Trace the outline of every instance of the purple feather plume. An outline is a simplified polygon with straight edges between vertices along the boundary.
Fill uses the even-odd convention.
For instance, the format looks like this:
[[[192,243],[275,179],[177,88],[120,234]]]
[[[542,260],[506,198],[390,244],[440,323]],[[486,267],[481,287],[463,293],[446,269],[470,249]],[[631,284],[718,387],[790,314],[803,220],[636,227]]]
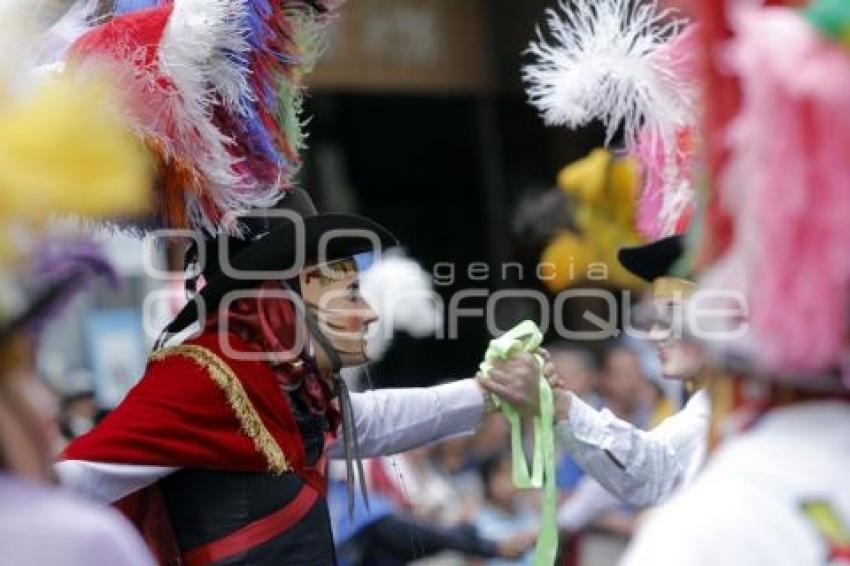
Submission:
[[[26,330],[37,337],[50,321],[58,317],[74,298],[84,291],[95,278],[103,278],[114,290],[121,288],[121,280],[99,245],[90,240],[80,238],[68,240],[54,237],[44,241],[34,255],[35,259],[30,277],[36,282],[40,291],[48,300],[35,301],[24,318]]]

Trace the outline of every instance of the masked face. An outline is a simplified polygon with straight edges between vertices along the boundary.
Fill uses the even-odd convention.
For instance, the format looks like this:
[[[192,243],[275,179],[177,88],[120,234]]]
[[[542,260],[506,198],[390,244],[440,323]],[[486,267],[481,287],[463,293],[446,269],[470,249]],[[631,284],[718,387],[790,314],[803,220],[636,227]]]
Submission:
[[[687,281],[664,278],[666,279],[653,285],[653,309],[654,315],[649,334],[649,338],[657,348],[663,376],[669,379],[688,380],[696,376],[703,364],[701,351],[694,345],[684,339],[686,320],[686,308],[688,297],[693,292],[693,284]]]
[[[667,339],[655,340],[659,356],[662,372],[665,378],[686,381],[696,376],[702,366],[702,361],[700,353],[693,345],[680,339]]]
[[[377,320],[377,316],[360,293],[358,266],[352,258],[306,269],[300,276],[301,291],[307,308],[318,320],[320,328],[338,354],[344,367],[360,365],[366,362],[366,335],[369,324]],[[314,343],[317,361],[322,369],[330,369],[332,365],[329,357],[319,344]]]

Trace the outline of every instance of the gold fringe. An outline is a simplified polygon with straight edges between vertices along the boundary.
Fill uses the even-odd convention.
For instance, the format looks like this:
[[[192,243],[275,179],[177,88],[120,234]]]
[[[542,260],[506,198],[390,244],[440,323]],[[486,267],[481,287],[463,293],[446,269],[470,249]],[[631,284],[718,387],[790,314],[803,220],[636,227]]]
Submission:
[[[241,425],[241,429],[253,442],[257,451],[261,453],[267,462],[269,471],[279,475],[292,470],[281,448],[266,428],[255,409],[241,383],[231,368],[216,354],[204,347],[195,345],[182,345],[160,350],[151,355],[150,361],[160,361],[172,356],[183,356],[193,361],[203,368],[223,392]]]

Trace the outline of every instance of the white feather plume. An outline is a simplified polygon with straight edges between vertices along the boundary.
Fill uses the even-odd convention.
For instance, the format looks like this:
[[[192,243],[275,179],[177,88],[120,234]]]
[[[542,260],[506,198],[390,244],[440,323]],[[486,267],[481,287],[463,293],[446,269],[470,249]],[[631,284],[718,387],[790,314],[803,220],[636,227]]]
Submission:
[[[52,66],[60,65],[66,58],[67,52],[73,43],[97,23],[98,0],[78,0],[52,25],[41,35],[36,51],[36,61],[37,65]]]
[[[420,267],[417,262],[405,256],[402,252],[390,251],[385,254],[381,260],[367,270],[361,277],[360,287],[364,297],[378,314],[378,321],[371,326],[367,338],[367,353],[370,359],[380,359],[389,347],[394,333],[404,331],[415,337],[423,337],[438,333],[442,327],[442,302],[433,289],[431,276]]]
[[[599,118],[606,126],[608,143],[622,125],[627,145],[633,144],[641,128],[646,127],[654,134],[669,140],[678,125],[690,122],[695,98],[693,90],[685,87],[675,72],[675,61],[668,61],[663,48],[684,22],[672,18],[670,10],[660,10],[655,0],[559,0],[558,8],[546,11],[551,43],[538,28],[538,40],[532,42],[527,50],[536,60],[524,68],[523,75],[530,101],[540,112],[547,124],[579,127]]]

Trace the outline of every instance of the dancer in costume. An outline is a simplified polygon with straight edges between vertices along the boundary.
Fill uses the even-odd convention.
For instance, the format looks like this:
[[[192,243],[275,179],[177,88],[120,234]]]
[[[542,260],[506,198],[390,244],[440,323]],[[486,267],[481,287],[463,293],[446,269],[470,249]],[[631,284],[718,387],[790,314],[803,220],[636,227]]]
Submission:
[[[474,429],[485,410],[485,392],[475,378],[426,389],[349,394],[338,370],[365,362],[365,331],[376,316],[359,292],[359,274],[369,254],[397,244],[395,238],[380,225],[360,217],[317,213],[307,194],[292,187],[300,143],[298,108],[303,73],[313,62],[304,40],[315,41],[336,3],[328,1],[249,2],[177,0],[121,13],[76,40],[69,64],[83,69],[107,61],[135,103],[131,114],[137,131],[159,161],[158,218],[162,226],[203,230],[186,259],[202,272],[203,284],[194,297],[165,330],[163,342],[192,327],[195,338],[153,352],[144,377],[121,404],[93,431],[70,444],[56,469],[65,484],[100,501],[115,503],[134,519],[162,564],[331,564],[335,559],[325,495],[325,458],[346,458],[350,489],[360,456],[384,456]],[[488,383],[524,413],[537,409],[539,368],[530,355],[501,365]],[[271,205],[275,210],[241,215],[248,207]]]
[[[850,386],[847,378],[848,294],[850,271],[847,256],[850,234],[845,217],[850,209],[850,119],[845,110],[850,100],[850,53],[847,49],[850,11],[846,2],[815,1],[807,8],[716,3],[705,7],[715,22],[725,22],[732,34],[707,35],[708,58],[727,53],[723,64],[740,96],[738,108],[727,127],[718,130],[730,152],[712,181],[712,201],[730,221],[719,234],[716,222],[703,238],[719,255],[700,279],[706,289],[734,291],[744,298],[746,307],[724,310],[725,339],[706,343],[711,354],[712,444],[716,446],[703,472],[691,488],[651,514],[626,555],[624,564],[687,566],[701,564],[795,566],[846,564],[850,558],[850,505],[846,483],[850,462]],[[706,97],[723,99],[727,92],[708,90]],[[772,128],[772,124],[783,124],[781,137]]]
[[[638,158],[644,176],[636,223],[645,237],[656,240],[648,245],[621,249],[617,255],[622,268],[651,285],[652,306],[657,314],[649,337],[658,347],[664,377],[688,382],[696,379],[702,364],[698,349],[682,340],[682,312],[695,284],[676,275],[675,268],[683,253],[683,236],[693,212],[693,193],[690,187],[696,96],[692,70],[695,29],[670,18],[652,2],[636,6],[627,0],[583,1],[562,4],[549,12],[549,26],[554,41],[537,40],[528,51],[537,59],[524,70],[529,95],[548,123],[575,127],[599,118],[606,124],[609,141],[622,126],[627,149]],[[594,479],[620,498],[634,505],[648,505],[660,502],[693,479],[703,459],[708,426],[708,403],[704,392],[695,393],[682,411],[648,433],[618,418],[607,410],[598,411],[565,389],[565,381],[555,378],[551,382],[555,388],[558,437],[565,448]],[[565,519],[575,514],[569,503],[560,511]],[[593,162],[587,159],[582,170],[588,171]],[[596,178],[605,178],[605,171],[596,173]]]
[[[111,509],[106,509],[55,487],[56,478],[49,464],[55,456],[47,430],[27,396],[37,378],[34,363],[37,334],[75,295],[85,280],[95,273],[104,273],[104,260],[95,252],[91,243],[72,244],[66,241],[51,245],[61,258],[53,257],[49,269],[34,273],[23,271],[17,276],[29,278],[38,277],[39,284],[26,307],[3,321],[0,328],[0,480],[0,543],[3,547],[3,560],[11,564],[46,564],[66,566],[125,564],[129,566],[147,566],[155,563],[139,535],[121,514]],[[9,283],[11,265],[4,265],[4,285]]]
[[[345,448],[353,444],[364,457],[388,455],[474,429],[484,412],[484,395],[474,379],[431,388],[350,394],[350,401],[338,373],[340,368],[365,363],[364,332],[375,316],[358,291],[358,256],[369,244],[355,238],[338,238],[325,264],[308,266],[291,280],[238,279],[224,274],[213,260],[204,271],[206,285],[166,331],[177,333],[201,318],[201,335],[176,347],[155,352],[144,377],[123,402],[93,432],[71,443],[57,469],[65,484],[130,511],[144,532],[155,520],[140,513],[159,503],[174,532],[176,547],[164,548],[167,538],[149,537],[162,561],[174,560],[176,552],[186,564],[237,564],[332,563],[334,556],[325,498],[324,458],[350,457]],[[229,238],[230,264],[243,273],[284,271],[298,253],[291,243],[296,223],[280,218],[251,241]],[[307,258],[317,257],[320,237],[335,229],[359,229],[377,235],[385,245],[395,243],[391,235],[375,223],[356,217],[315,214],[305,194],[295,191],[280,204],[303,217]],[[538,369],[531,361],[529,375],[528,397],[537,389]],[[251,291],[245,296],[225,304],[226,294],[239,290]],[[533,407],[533,399],[513,398],[516,405]],[[334,443],[338,429],[353,436]],[[339,395],[340,411],[333,400]]]
[[[584,470],[618,498],[635,505],[651,505],[664,500],[674,492],[692,481],[703,462],[708,429],[709,405],[705,391],[699,390],[692,395],[683,409],[650,431],[645,431],[617,417],[607,409],[598,411],[566,389],[563,380],[556,377],[549,382],[556,388],[556,413],[558,437],[562,445]],[[650,338],[657,346],[664,377],[694,383],[702,369],[702,355],[697,347],[685,341],[682,332],[682,313],[695,286],[693,282],[672,275],[674,265],[682,252],[681,236],[673,236],[645,246],[620,250],[620,260],[627,269],[651,283],[653,308],[659,313],[650,332]]]
[[[27,395],[36,379],[34,364],[37,335],[92,274],[109,274],[108,268],[93,243],[45,234],[51,215],[75,215],[93,222],[148,213],[150,172],[145,153],[130,134],[119,113],[109,110],[120,106],[117,98],[93,78],[40,72],[35,68],[62,49],[62,34],[57,32],[80,15],[73,12],[49,29],[43,16],[50,11],[47,3],[23,0],[4,2],[0,8],[0,233],[0,283],[2,299],[0,306],[0,544],[3,564],[49,564],[58,566],[103,565],[149,566],[154,563],[139,535],[120,514],[58,489],[50,463],[54,456],[44,427]]]

